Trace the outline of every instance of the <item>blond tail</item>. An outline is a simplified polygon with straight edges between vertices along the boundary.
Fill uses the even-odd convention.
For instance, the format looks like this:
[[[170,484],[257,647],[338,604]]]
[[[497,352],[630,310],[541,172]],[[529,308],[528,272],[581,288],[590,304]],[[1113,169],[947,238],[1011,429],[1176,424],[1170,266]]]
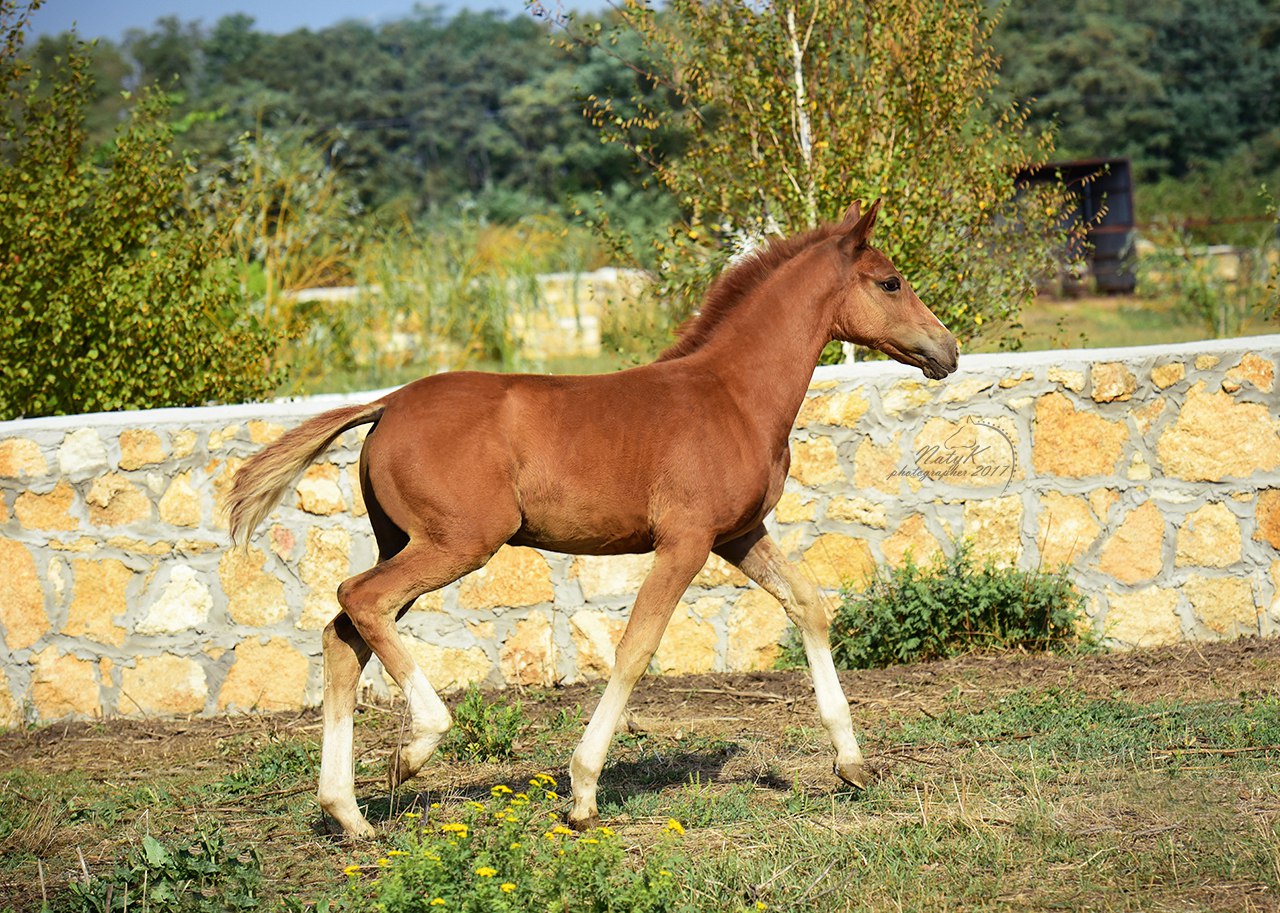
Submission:
[[[380,402],[334,409],[312,418],[284,434],[280,438],[248,460],[236,473],[227,500],[227,506],[232,542],[246,544],[250,535],[278,503],[303,470],[312,462],[343,432],[358,425],[376,421],[382,414],[385,405]]]

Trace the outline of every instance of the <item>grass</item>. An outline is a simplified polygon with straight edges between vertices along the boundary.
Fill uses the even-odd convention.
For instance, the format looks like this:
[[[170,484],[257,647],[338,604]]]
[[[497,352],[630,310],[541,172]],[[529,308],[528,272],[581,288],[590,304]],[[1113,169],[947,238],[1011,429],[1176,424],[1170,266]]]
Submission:
[[[443,884],[461,900],[509,882],[530,893],[555,887],[544,875],[622,885],[655,910],[725,911],[784,910],[1280,910],[1280,703],[1280,645],[1226,645],[1121,656],[977,658],[853,674],[845,680],[864,748],[878,775],[863,794],[842,788],[830,773],[830,749],[817,723],[803,672],[653,681],[638,694],[638,716],[659,722],[618,738],[602,781],[601,811],[617,838],[576,848],[562,864],[554,854],[493,856],[493,884],[472,870],[491,864],[483,853],[459,856],[454,875],[391,872],[415,846],[433,852],[422,824],[467,820],[476,834],[504,783],[519,791],[539,770],[552,773],[568,793],[565,770],[594,688],[521,697],[528,720],[511,759],[488,762],[441,759],[388,800],[379,781],[400,724],[397,708],[365,707],[358,718],[359,792],[380,832],[373,841],[348,842],[323,835],[312,794],[319,732],[315,715],[166,723],[124,721],[10,734],[0,747],[0,910],[101,909],[107,881],[132,887],[225,877],[245,909],[370,909],[386,884]],[[543,839],[551,825],[540,818],[501,823],[506,843]],[[673,891],[648,890],[660,870],[672,872]],[[563,816],[569,806],[562,795],[547,807]],[[615,881],[621,865],[636,876]]]

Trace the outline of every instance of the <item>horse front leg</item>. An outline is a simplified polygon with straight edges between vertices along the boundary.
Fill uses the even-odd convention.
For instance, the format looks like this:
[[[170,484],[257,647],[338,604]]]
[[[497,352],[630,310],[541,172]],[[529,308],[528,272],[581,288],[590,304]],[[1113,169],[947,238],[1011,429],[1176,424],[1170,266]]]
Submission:
[[[834,771],[842,781],[859,788],[865,788],[868,780],[865,764],[853,730],[849,705],[839,682],[830,648],[829,633],[832,614],[829,604],[811,580],[794,564],[788,561],[761,525],[748,534],[716,548],[716,553],[739,568],[747,576],[776,598],[799,629],[814,685],[819,716],[836,750]]]
[[[625,630],[616,650],[614,666],[605,690],[573,755],[570,767],[573,807],[569,817],[569,824],[580,831],[598,826],[597,785],[611,742],[633,689],[651,661],[678,601],[710,555],[708,544],[683,544],[658,548],[654,566],[641,587]]]

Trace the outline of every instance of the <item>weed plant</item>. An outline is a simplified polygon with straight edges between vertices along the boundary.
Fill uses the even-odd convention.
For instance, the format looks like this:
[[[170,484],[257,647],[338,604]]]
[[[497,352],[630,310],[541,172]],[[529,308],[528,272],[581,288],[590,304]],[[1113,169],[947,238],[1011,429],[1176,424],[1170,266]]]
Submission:
[[[127,913],[130,909],[162,913],[230,913],[258,908],[262,874],[260,857],[255,849],[234,847],[225,840],[217,828],[200,830],[190,842],[165,843],[147,834],[135,851],[107,875],[72,882],[63,903],[54,908],[85,913]]]
[[[516,740],[528,722],[519,699],[509,704],[486,703],[480,689],[473,683],[469,687],[454,711],[454,724],[445,747],[446,752],[456,759],[468,761],[493,761],[508,760],[516,757]]]
[[[1097,646],[1085,623],[1084,598],[1061,570],[1055,573],[999,566],[990,560],[978,565],[968,540],[957,542],[951,557],[940,555],[922,567],[909,554],[900,568],[879,571],[862,593],[846,587],[831,627],[832,653],[840,669],[870,668],[950,657],[979,649],[1092,649]],[[785,648],[782,663],[795,665],[803,661],[803,651],[795,637]]]

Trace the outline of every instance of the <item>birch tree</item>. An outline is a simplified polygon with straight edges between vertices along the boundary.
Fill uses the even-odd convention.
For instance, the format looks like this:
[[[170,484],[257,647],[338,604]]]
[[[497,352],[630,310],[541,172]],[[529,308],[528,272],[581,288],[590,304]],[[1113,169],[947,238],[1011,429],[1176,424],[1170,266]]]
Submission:
[[[665,107],[641,99],[589,98],[589,111],[606,141],[626,144],[649,167],[651,178],[673,195],[684,218],[658,245],[659,292],[687,309],[728,259],[775,233],[790,234],[839,217],[853,199],[885,198],[877,241],[910,278],[920,295],[962,340],[1012,324],[1040,278],[1055,273],[1057,252],[1066,249],[1065,198],[1060,189],[1019,192],[1014,177],[1022,169],[1044,164],[1053,150],[1052,132],[1028,130],[1025,111],[992,102],[998,63],[990,44],[1000,9],[980,0],[670,0],[658,11],[642,0],[621,0],[613,30],[585,31],[578,38],[605,47],[625,47],[619,36],[639,37],[645,56],[632,64],[665,90]]]

